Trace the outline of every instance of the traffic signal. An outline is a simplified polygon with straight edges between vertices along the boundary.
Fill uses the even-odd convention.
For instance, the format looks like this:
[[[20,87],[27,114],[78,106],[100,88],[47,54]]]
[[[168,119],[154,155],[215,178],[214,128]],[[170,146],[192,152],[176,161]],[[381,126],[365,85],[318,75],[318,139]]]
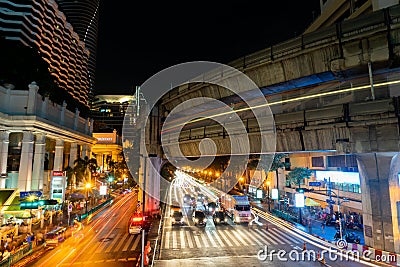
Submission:
[[[300,193],[309,192],[313,192],[314,190],[312,187],[311,189],[305,188],[296,188],[296,192]]]

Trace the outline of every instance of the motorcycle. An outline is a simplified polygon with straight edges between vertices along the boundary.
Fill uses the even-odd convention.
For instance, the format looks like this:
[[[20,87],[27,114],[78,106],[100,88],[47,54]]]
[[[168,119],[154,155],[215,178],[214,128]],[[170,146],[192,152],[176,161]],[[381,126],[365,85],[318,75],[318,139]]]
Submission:
[[[334,236],[335,241],[336,240],[341,238],[340,232],[341,231],[337,230]]]
[[[351,243],[359,244],[360,242],[360,238],[356,235],[353,233],[347,233],[345,236],[345,238],[346,242]]]

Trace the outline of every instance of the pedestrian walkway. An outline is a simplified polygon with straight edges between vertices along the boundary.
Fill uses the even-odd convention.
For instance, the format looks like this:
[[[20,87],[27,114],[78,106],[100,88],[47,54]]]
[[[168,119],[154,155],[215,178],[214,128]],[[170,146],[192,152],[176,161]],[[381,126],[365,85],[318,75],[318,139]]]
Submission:
[[[322,221],[315,220],[311,220],[311,225],[304,226],[301,224],[296,222],[290,221],[297,228],[303,231],[329,241],[335,241],[334,237],[337,231],[337,229],[333,226],[324,226],[324,228],[322,228]],[[362,230],[358,231],[346,229],[346,231],[350,233],[354,233],[356,236],[360,238],[360,244],[364,244],[364,239],[363,232]],[[257,207],[267,212],[268,210],[268,205],[264,203],[254,205]]]
[[[248,229],[244,228],[232,227],[234,228],[209,230],[193,230],[189,228],[183,228],[179,230],[168,230],[164,232],[162,247],[162,249],[184,249],[222,247],[262,246],[269,245],[299,245],[304,244],[302,240],[289,234],[283,230],[276,228],[272,228],[268,230],[261,228]]]

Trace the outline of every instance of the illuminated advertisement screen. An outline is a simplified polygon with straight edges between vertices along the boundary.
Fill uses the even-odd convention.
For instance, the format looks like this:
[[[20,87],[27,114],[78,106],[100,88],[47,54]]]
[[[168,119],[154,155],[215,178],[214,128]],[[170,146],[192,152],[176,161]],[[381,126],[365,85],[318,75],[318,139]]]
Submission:
[[[331,171],[315,171],[316,176],[316,180],[320,181],[329,180],[329,177],[332,183],[344,183],[360,185],[360,180],[359,173],[357,172],[351,172]]]
[[[65,188],[64,183],[65,185],[65,177],[63,176],[54,176],[52,177],[51,188],[51,199],[55,199],[59,201],[59,202],[63,202],[64,200]]]
[[[271,199],[275,200],[279,199],[279,193],[278,189],[275,188],[271,190]]]
[[[295,206],[300,208],[305,206],[305,202],[304,195],[305,194],[297,193],[295,195]]]
[[[256,198],[261,198],[259,199],[263,198],[263,193],[261,189],[257,189]]]
[[[100,186],[100,195],[107,195],[107,186]]]

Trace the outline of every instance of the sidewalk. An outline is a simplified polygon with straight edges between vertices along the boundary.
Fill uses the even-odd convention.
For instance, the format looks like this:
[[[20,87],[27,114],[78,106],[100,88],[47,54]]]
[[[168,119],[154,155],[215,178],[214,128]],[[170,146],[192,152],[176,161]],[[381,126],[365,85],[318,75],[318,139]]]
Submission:
[[[326,240],[331,241],[335,241],[334,237],[337,230],[334,226],[325,226],[323,230],[322,227],[322,221],[319,221],[315,219],[311,220],[311,226],[304,226],[301,224],[293,221],[289,221],[294,224],[295,227],[305,232],[319,237]],[[361,230],[359,231],[346,229],[347,232],[351,232],[353,233],[360,238],[360,244],[364,244],[364,238],[363,231]],[[264,203],[259,203],[261,204],[255,204],[253,205],[261,209],[266,212],[268,212],[268,204]],[[272,210],[272,204],[271,206],[271,212]]]

